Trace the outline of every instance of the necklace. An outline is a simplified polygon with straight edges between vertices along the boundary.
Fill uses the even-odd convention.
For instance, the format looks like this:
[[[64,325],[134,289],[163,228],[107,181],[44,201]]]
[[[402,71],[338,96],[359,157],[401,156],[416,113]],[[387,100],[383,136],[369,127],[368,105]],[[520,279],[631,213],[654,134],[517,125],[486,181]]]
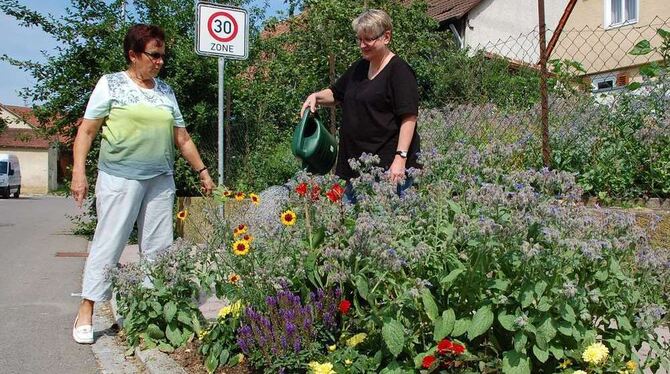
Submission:
[[[139,78],[135,72],[131,72],[130,68],[127,72],[128,76],[140,86],[140,87],[149,89],[153,88],[153,79],[145,79]]]

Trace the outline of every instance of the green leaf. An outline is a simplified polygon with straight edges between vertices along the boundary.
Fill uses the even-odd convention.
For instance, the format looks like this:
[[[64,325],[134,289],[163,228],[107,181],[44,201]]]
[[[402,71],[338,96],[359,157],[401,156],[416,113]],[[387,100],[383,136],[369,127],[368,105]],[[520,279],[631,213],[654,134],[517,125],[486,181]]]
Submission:
[[[154,311],[160,315],[163,311],[163,307],[159,302],[155,301],[153,301],[152,303],[151,301],[151,306]]]
[[[549,352],[557,359],[561,359],[565,356],[563,348],[556,346],[552,345],[551,347],[550,345]]]
[[[639,71],[641,75],[645,76],[650,78],[655,77],[661,74],[661,68],[658,64],[654,63],[653,63],[642,66]]]
[[[221,366],[225,366],[228,362],[230,356],[230,352],[226,349],[223,349],[221,352],[220,356],[219,354],[219,365]]]
[[[522,308],[527,308],[533,302],[534,298],[534,291],[532,285],[527,285],[522,288],[520,292],[519,299]]]
[[[470,323],[469,319],[465,318],[464,318],[456,320],[452,333],[452,336],[457,337],[463,335],[468,329]]]
[[[457,215],[462,213],[462,210],[460,205],[451,200],[449,200],[448,203],[449,206],[452,211],[453,212]]]
[[[170,301],[164,305],[163,311],[166,322],[171,322],[174,318],[177,312],[177,308],[174,302]]]
[[[468,329],[468,339],[472,340],[488,331],[488,329],[492,326],[494,319],[494,314],[491,309],[492,308],[488,305],[482,307],[477,311],[473,317]]]
[[[534,288],[535,294],[537,299],[540,299],[543,295],[548,285],[545,281],[541,280],[536,283]]]
[[[314,250],[318,248],[323,242],[325,235],[323,226],[318,228],[314,230],[313,230],[312,234],[310,237],[310,248]]]
[[[670,31],[668,31],[660,28],[656,30],[658,31],[657,32],[662,38],[667,40],[670,39]]]
[[[557,328],[558,331],[562,334],[566,336],[572,336],[572,324],[566,321],[558,321]]]
[[[429,289],[423,288],[421,295],[424,309],[430,320],[433,321],[437,318],[438,314],[438,308],[431,293]]]
[[[218,363],[218,358],[215,354],[210,354],[205,361],[205,368],[207,369],[208,373],[213,373],[218,367],[219,361]]]
[[[631,330],[633,329],[631,324],[629,320],[626,316],[616,316],[616,319],[618,324],[618,328],[620,329],[622,328],[627,330]]]
[[[549,356],[549,352],[540,348],[536,345],[533,345],[532,351],[535,356],[541,363],[545,363],[548,360]]]
[[[548,297],[546,296],[542,296],[538,303],[537,308],[537,310],[544,312],[545,312],[551,309],[552,305]]]
[[[609,275],[607,270],[600,270],[596,272],[594,276],[596,280],[603,282],[606,280],[607,280],[608,276]]]
[[[573,308],[568,304],[564,304],[561,308],[561,316],[564,320],[572,323],[576,323],[576,316]]]
[[[554,325],[553,321],[550,317],[546,317],[540,325],[538,326],[536,334],[536,341],[537,345],[544,349],[548,349],[548,344],[556,335],[557,331]]]
[[[455,314],[452,309],[448,309],[442,313],[441,317],[437,318],[434,324],[434,330],[433,337],[436,342],[440,341],[451,333],[454,327],[455,321]]]
[[[391,353],[396,357],[402,352],[404,345],[405,341],[404,334],[404,326],[399,322],[394,319],[391,319],[383,325],[382,330],[382,335],[386,345]]]
[[[454,270],[453,270],[447,275],[440,280],[440,286],[446,290],[448,290],[456,279],[457,279],[459,275],[463,273],[466,270],[462,268],[458,268]]]
[[[633,91],[638,89],[643,85],[639,82],[633,82],[626,86],[626,87],[628,90]]]
[[[162,352],[166,353],[170,353],[174,352],[174,347],[164,342],[161,342],[158,346],[157,348]]]
[[[360,276],[359,275],[356,279],[356,284],[357,290],[360,296],[365,300],[367,300],[369,292],[369,286],[367,281],[364,277]]]
[[[629,54],[634,55],[645,55],[651,53],[653,50],[649,41],[645,39],[637,43],[629,53]]]
[[[506,314],[503,310],[498,316],[498,320],[503,328],[508,331],[513,332],[517,330],[517,329],[514,322],[516,318],[514,315],[510,315]]]
[[[169,341],[173,346],[178,347],[183,343],[182,336],[182,334],[180,330],[174,322],[170,322],[166,328],[166,336]]]
[[[149,337],[153,339],[158,340],[164,338],[164,334],[158,326],[154,324],[149,324],[151,325],[147,326],[146,332]]]
[[[523,354],[516,351],[508,351],[503,354],[503,373],[508,374],[531,374],[529,360],[527,356]]]
[[[515,334],[514,339],[514,348],[515,350],[520,352],[525,351],[525,348],[528,341],[528,337],[523,331],[519,331]]]

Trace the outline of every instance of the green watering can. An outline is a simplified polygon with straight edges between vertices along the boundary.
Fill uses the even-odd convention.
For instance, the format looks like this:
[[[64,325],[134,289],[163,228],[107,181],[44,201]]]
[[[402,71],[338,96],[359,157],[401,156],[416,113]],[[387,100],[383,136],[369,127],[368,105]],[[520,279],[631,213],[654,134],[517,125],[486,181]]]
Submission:
[[[336,160],[337,154],[337,143],[334,137],[314,114],[307,108],[300,122],[295,128],[293,136],[291,149],[293,154],[302,160],[304,168],[311,173],[324,175],[328,173],[332,168]]]

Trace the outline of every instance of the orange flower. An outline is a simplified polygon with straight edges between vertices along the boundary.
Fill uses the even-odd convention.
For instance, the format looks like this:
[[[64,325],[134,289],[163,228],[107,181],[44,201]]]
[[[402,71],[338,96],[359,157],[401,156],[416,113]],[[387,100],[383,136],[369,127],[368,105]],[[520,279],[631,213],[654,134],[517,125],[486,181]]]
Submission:
[[[223,195],[225,197],[231,197],[233,194],[233,192],[229,190],[224,190]]]
[[[188,216],[188,210],[184,209],[186,210],[179,211],[176,216],[179,220],[184,221]]]
[[[241,192],[237,192],[235,195],[235,199],[236,201],[240,201],[244,200],[246,196],[245,193]]]
[[[259,196],[253,193],[252,193],[248,195],[250,196],[249,197],[253,204],[254,203],[255,205],[259,205],[260,201],[260,200]]]
[[[297,217],[297,216],[294,212],[290,210],[286,210],[286,211],[282,213],[280,217],[281,223],[285,225],[286,226],[291,226],[295,224]]]
[[[242,256],[246,255],[249,251],[250,247],[249,242],[248,242],[244,240],[238,240],[233,243],[233,253],[238,256]]]
[[[244,240],[250,243],[251,244],[253,242],[254,238],[253,236],[249,234],[245,234],[241,239],[242,240]]]

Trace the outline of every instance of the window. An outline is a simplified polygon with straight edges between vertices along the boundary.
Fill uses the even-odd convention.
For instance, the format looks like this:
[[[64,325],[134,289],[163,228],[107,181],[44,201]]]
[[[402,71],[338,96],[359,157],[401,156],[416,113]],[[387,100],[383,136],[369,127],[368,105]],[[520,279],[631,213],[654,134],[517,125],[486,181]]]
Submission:
[[[600,75],[592,76],[592,92],[605,92],[620,88],[622,87],[617,84],[617,76],[614,74],[604,74]]]
[[[605,4],[605,27],[615,27],[635,23],[638,21],[639,5],[639,0],[604,0]]]
[[[0,161],[0,174],[7,174],[7,169],[8,163],[5,161]]]

